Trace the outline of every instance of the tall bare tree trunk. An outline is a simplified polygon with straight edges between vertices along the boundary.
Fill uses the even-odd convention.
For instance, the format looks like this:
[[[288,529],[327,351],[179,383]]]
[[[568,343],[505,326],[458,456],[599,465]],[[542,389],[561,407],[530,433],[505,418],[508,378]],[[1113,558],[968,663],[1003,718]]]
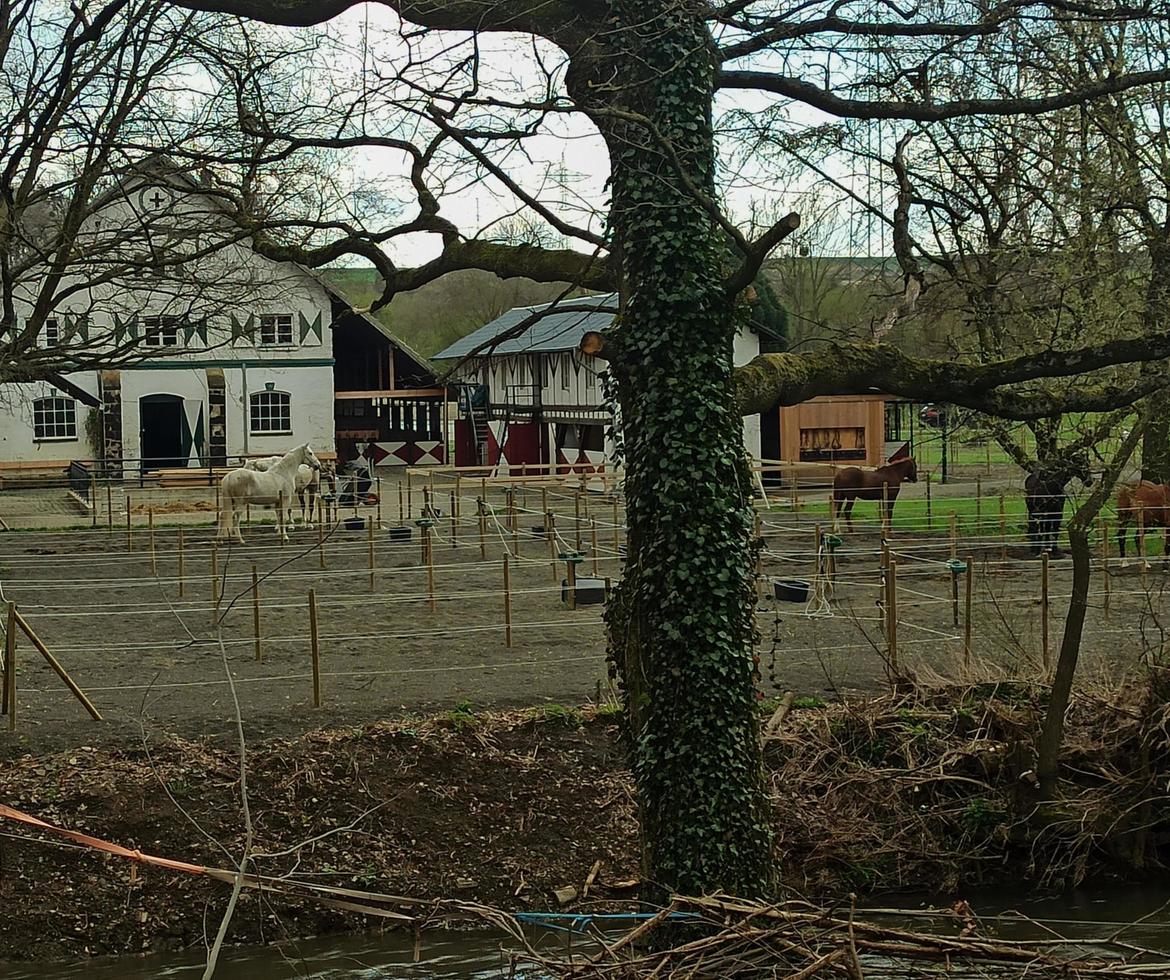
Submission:
[[[1110,462],[1093,491],[1069,523],[1068,532],[1073,569],[1071,596],[1049,702],[1038,745],[1037,774],[1043,799],[1054,799],[1058,785],[1060,751],[1063,742],[1064,724],[1078,662],[1088,604],[1088,594],[1091,577],[1091,555],[1088,532],[1142,437],[1145,421],[1134,425],[1115,456]]]

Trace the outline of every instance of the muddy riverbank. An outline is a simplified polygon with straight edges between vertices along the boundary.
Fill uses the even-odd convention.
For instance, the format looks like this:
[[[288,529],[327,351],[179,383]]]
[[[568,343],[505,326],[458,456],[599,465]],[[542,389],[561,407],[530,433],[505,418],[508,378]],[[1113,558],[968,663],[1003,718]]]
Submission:
[[[247,785],[255,837],[255,867],[262,874],[418,898],[457,898],[511,910],[628,908],[638,898],[635,808],[612,714],[557,708],[488,716],[464,709],[433,717],[265,741],[249,747]],[[793,708],[768,740],[766,754],[775,797],[776,846],[785,887],[824,897],[919,886],[955,895],[997,881],[1051,889],[1079,881],[1155,873],[1163,838],[1156,819],[1139,832],[1125,818],[1165,775],[1156,750],[1143,774],[1126,775],[1143,709],[1137,693],[1077,700],[1070,719],[1070,781],[1062,807],[1039,822],[1024,798],[1030,737],[1044,692],[1012,684]],[[49,822],[150,853],[217,868],[231,868],[243,841],[238,760],[231,749],[210,741],[169,738],[138,747],[80,747],[55,754],[12,758],[0,774],[0,800]],[[198,948],[215,932],[229,888],[203,876],[143,867],[133,876],[126,862],[8,822],[0,846],[0,959],[75,959],[95,955]],[[264,892],[245,892],[232,924],[231,942],[262,943],[386,925],[372,918]],[[595,867],[588,901],[565,899],[565,887],[580,890]]]

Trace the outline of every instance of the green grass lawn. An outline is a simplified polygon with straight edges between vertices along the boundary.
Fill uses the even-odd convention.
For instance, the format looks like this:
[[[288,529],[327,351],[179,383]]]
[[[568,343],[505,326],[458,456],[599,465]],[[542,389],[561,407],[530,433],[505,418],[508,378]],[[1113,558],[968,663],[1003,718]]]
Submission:
[[[995,470],[1004,466],[1016,466],[1015,462],[993,439],[971,426],[963,426],[949,432],[949,466],[957,468],[979,468]],[[941,468],[943,442],[941,429],[920,426],[916,419],[914,429],[914,455],[920,469],[936,472]],[[1097,424],[1100,419],[1099,415],[1083,413],[1065,415],[1061,422],[1060,443],[1066,443]],[[1113,431],[1097,446],[1102,455],[1107,457],[1118,448],[1123,437],[1122,431],[1129,428],[1135,420],[1131,417],[1114,426]],[[1013,428],[1027,455],[1034,456],[1034,441],[1028,428],[1021,424]],[[904,434],[909,431],[904,427]]]
[[[936,534],[941,537],[949,534],[950,514],[954,513],[958,538],[996,543],[1000,534],[999,495],[985,495],[981,501],[972,496],[932,498],[929,512],[925,497],[901,498],[895,504],[893,526],[894,534],[926,535]],[[1004,525],[1008,543],[1023,544],[1027,521],[1026,506],[1021,494],[1005,494],[1004,499]],[[828,500],[801,499],[800,522],[820,520],[827,530],[831,522]],[[855,524],[876,527],[880,522],[878,501],[858,501],[854,506],[853,517]],[[1157,528],[1146,535],[1146,554],[1160,556],[1163,552],[1163,533]],[[783,524],[785,516],[792,513],[786,497],[771,495],[786,502],[767,508],[774,523]],[[1111,501],[1102,511],[1101,519],[1107,522],[1111,544],[1116,538],[1116,512]],[[1090,534],[1095,549],[1100,546],[1100,520]],[[1065,507],[1064,522],[1071,518],[1075,509],[1071,500]]]

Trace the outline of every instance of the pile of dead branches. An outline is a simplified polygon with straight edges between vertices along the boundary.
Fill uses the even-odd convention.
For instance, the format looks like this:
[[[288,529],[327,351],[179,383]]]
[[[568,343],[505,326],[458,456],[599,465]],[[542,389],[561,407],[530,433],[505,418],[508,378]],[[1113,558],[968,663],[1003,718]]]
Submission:
[[[776,850],[788,883],[808,894],[911,887],[930,881],[949,891],[1002,880],[1005,871],[1043,886],[1073,886],[1091,874],[1158,866],[1158,799],[1170,775],[1167,700],[1144,685],[1078,694],[1069,709],[1060,794],[1057,800],[1041,801],[1035,775],[1035,743],[1047,698],[1047,686],[1014,681],[957,687],[922,688],[810,710],[792,710],[766,735],[766,760],[775,795]]]
[[[598,980],[785,977],[791,980],[937,977],[944,972],[949,980],[968,978],[1116,978],[1165,977],[1170,969],[1166,955],[1116,938],[1064,940],[1050,931],[1043,941],[1009,941],[980,935],[976,920],[959,912],[952,929],[927,932],[885,925],[860,913],[836,913],[801,902],[765,906],[728,898],[679,899],[622,935],[595,933],[576,955],[543,953],[528,942],[514,922],[495,914],[492,924],[507,931],[524,949],[512,957],[521,975]]]

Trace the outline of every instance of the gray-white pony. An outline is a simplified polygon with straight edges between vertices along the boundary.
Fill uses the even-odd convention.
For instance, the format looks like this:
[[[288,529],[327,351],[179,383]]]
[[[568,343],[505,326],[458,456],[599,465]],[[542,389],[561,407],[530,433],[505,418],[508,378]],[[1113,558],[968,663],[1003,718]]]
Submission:
[[[238,543],[244,543],[240,529],[241,520],[248,504],[278,508],[282,500],[286,508],[290,506],[296,492],[298,467],[305,465],[316,471],[321,470],[321,464],[307,443],[289,451],[266,471],[242,467],[231,471],[221,480],[221,505],[217,540],[225,540],[234,536]],[[276,533],[288,541],[286,523],[278,513]]]
[[[312,528],[311,519],[315,504],[315,499],[320,490],[321,469],[316,469],[307,464],[302,464],[297,468],[295,480],[295,491],[300,507],[302,523],[307,530]],[[249,460],[244,463],[244,468],[261,472],[267,472],[281,460],[284,456],[275,455],[268,457]],[[289,499],[286,520],[290,526],[294,526],[292,502]]]

